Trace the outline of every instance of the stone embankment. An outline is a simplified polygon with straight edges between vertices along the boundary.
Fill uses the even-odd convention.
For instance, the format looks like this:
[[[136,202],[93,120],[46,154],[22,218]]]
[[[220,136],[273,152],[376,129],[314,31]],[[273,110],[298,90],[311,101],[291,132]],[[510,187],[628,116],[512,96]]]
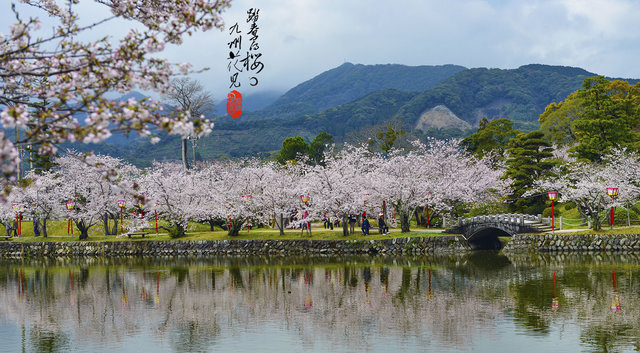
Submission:
[[[400,238],[377,240],[316,240],[312,239],[280,240],[232,240],[210,241],[147,241],[65,242],[33,242],[29,243],[9,242],[0,242],[0,257],[60,257],[83,256],[186,256],[209,255],[258,255],[269,254],[274,255],[329,254],[422,254],[440,252],[458,252],[471,250],[462,236],[442,236],[440,237],[424,237]]]
[[[519,234],[512,237],[503,250],[503,252],[546,252],[555,251],[559,252],[582,251],[636,251],[640,250],[640,235],[636,234],[594,235],[532,234]]]

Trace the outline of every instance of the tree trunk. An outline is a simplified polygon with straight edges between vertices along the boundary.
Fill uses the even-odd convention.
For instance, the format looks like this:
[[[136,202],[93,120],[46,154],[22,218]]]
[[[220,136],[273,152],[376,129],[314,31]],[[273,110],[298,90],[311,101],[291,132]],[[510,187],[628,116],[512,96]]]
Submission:
[[[118,234],[119,218],[118,214],[111,214],[111,219],[114,221],[111,233],[112,235],[116,235]]]
[[[183,167],[185,171],[189,169],[189,164],[187,154],[187,140],[188,139],[184,138],[182,140],[182,154]]]
[[[349,234],[349,227],[348,218],[345,214],[343,217],[343,236],[348,236]]]
[[[208,220],[208,222],[210,226],[210,231],[214,232],[212,231],[214,231],[215,221],[216,220]]]
[[[601,229],[601,224],[600,217],[597,215],[591,217],[592,219],[592,229],[597,231]]]
[[[80,232],[79,240],[83,240],[88,238],[88,230],[90,227],[89,225],[88,227],[84,220],[78,220],[80,221],[75,221],[76,226]]]
[[[196,166],[196,141],[195,137],[191,139],[192,144],[192,148],[193,164],[193,168],[196,169],[197,169]]]
[[[231,236],[237,236],[243,225],[245,221],[246,220],[241,219],[237,219],[236,221],[235,219],[231,221],[231,224],[228,231],[228,235]]]
[[[278,225],[281,237],[282,236],[284,235],[284,217],[283,213],[280,213],[280,223]]]
[[[399,214],[399,217],[401,221],[401,231],[402,233],[406,233],[410,232],[410,214],[408,214],[403,212]]]
[[[42,219],[42,235],[45,239],[46,238],[48,237],[47,224],[47,217],[46,217]]]
[[[104,233],[106,235],[112,235],[110,231],[109,222],[109,214],[107,213],[105,213],[103,217],[103,221]]]
[[[424,226],[426,226],[426,223],[424,213],[424,208],[420,207],[417,207],[415,213],[416,217],[416,221],[417,225]]]

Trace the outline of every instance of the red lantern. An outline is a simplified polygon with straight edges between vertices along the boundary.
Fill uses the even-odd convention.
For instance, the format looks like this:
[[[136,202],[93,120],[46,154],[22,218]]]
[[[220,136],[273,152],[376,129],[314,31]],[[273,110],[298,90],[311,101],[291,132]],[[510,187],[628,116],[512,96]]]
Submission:
[[[300,195],[300,197],[303,203],[308,204],[306,203],[310,200],[310,196],[307,194],[303,194],[305,195]]]

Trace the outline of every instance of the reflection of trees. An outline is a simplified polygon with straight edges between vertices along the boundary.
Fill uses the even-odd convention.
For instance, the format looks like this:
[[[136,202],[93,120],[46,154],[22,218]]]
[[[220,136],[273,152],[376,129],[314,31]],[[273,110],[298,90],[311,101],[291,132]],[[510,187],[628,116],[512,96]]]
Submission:
[[[189,351],[209,350],[224,339],[242,339],[242,332],[256,324],[279,328],[295,334],[301,344],[311,347],[317,342],[328,342],[329,347],[360,351],[372,349],[371,342],[362,337],[400,338],[427,346],[468,347],[477,338],[495,330],[497,321],[510,319],[534,335],[547,335],[556,324],[579,322],[583,342],[595,351],[610,351],[636,344],[640,325],[636,320],[640,315],[640,283],[636,282],[637,269],[618,269],[618,293],[622,299],[623,312],[609,312],[613,290],[611,286],[611,264],[603,258],[582,264],[568,258],[556,259],[547,255],[535,260],[491,255],[485,258],[474,256],[439,256],[408,258],[363,257],[341,258],[336,262],[330,258],[228,258],[161,260],[103,260],[89,259],[84,262],[36,262],[29,266],[7,262],[0,274],[0,317],[15,323],[25,323],[31,345],[41,351],[75,350],[73,337],[83,337],[99,346],[112,342],[123,342],[132,335],[143,335],[167,342],[174,350]],[[560,309],[555,312],[550,311],[553,294],[552,270],[557,270]],[[25,293],[18,295],[17,273],[23,273]]]
[[[86,337],[98,345],[121,341],[130,335],[143,334],[167,340],[178,350],[197,351],[216,343],[216,336],[233,336],[256,321],[296,332],[301,342],[312,346],[317,341],[362,350],[372,343],[362,341],[363,335],[412,337],[425,344],[435,341],[459,344],[470,341],[476,330],[474,320],[486,320],[489,327],[492,319],[501,314],[498,307],[476,296],[467,288],[457,291],[455,295],[448,292],[450,278],[458,280],[453,270],[434,270],[433,297],[427,296],[427,270],[436,258],[398,259],[395,265],[367,258],[363,266],[354,260],[338,266],[330,261],[318,266],[296,260],[288,263],[283,259],[268,259],[273,265],[264,266],[242,259],[175,261],[168,265],[125,260],[111,264],[63,263],[59,266],[44,262],[28,267],[6,264],[6,280],[0,284],[1,316],[16,322],[25,321],[33,341],[41,337],[60,337],[57,341],[49,338],[50,346],[63,347],[70,344],[67,337]],[[25,296],[18,297],[16,279],[18,269],[22,269],[27,283]]]
[[[29,335],[29,339],[31,343],[32,349],[35,352],[60,352],[68,350],[70,346],[70,339],[64,332],[44,330],[37,326],[31,328]]]

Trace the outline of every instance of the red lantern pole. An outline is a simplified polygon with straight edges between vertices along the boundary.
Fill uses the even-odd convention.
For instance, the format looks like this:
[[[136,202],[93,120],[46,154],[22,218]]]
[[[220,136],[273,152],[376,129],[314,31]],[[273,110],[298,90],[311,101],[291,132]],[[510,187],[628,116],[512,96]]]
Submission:
[[[607,188],[607,194],[611,197],[612,205],[610,213],[610,228],[612,229],[613,227],[615,210],[614,206],[614,202],[615,198],[618,194],[618,188]]]
[[[426,210],[427,214],[426,213],[427,221],[427,226],[429,229],[430,225],[429,212],[429,206],[427,202],[426,206]]]
[[[67,234],[72,236],[73,234],[73,226],[72,215],[71,213],[75,206],[75,202],[73,201],[68,201],[70,202],[66,202],[66,207],[69,212],[68,225],[68,230]]]
[[[383,219],[387,220],[386,219],[386,200],[383,200],[382,207]]]
[[[554,233],[555,227],[555,217],[554,206],[554,202],[557,198],[557,192],[548,192],[548,197],[549,199],[552,203],[552,234]]]
[[[118,205],[120,208],[120,226],[121,224],[120,230],[121,234],[124,233],[123,228],[123,210],[126,205],[126,201],[124,200],[118,200]]]

